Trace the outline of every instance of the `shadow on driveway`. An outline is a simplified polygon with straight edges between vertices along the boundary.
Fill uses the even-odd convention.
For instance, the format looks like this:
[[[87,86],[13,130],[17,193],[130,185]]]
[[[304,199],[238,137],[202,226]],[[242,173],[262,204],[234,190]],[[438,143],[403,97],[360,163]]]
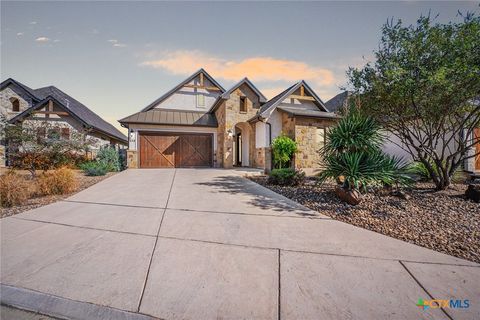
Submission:
[[[305,216],[313,217],[318,215],[314,211],[307,208],[266,188],[263,187],[245,178],[236,176],[222,176],[213,178],[211,182],[200,182],[195,184],[214,188],[216,192],[236,195],[241,194],[246,195],[249,199],[247,203],[263,210],[271,210],[279,212],[287,212]]]

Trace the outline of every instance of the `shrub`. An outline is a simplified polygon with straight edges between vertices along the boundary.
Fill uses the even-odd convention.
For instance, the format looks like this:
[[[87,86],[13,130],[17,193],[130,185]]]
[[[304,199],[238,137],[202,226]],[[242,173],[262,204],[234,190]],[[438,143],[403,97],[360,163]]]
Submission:
[[[40,195],[56,195],[67,194],[72,192],[76,190],[77,184],[74,171],[70,169],[64,167],[51,171],[42,173],[37,180],[37,190]]]
[[[108,165],[103,162],[97,161],[89,161],[91,162],[86,162],[80,165],[80,167],[87,176],[101,176],[105,175],[108,171]]]
[[[411,163],[408,167],[409,172],[415,176],[421,181],[425,182],[429,182],[433,180],[431,175],[429,171],[423,163],[418,161],[416,161]],[[462,168],[458,168],[454,173],[451,179],[453,183],[454,182],[460,182],[465,180],[465,178],[461,169]],[[438,174],[439,170],[438,166],[433,162],[429,162],[434,172]]]
[[[325,147],[320,150],[324,160],[325,168],[319,176],[321,183],[330,177],[337,180],[342,177],[342,187],[347,190],[358,190],[366,192],[368,186],[391,186],[395,185],[406,186],[410,185],[412,181],[408,174],[407,167],[402,159],[390,156],[384,153],[381,149],[384,139],[381,133],[381,128],[375,121],[352,108],[345,117],[340,120],[338,124],[327,133],[327,141]]]
[[[297,150],[297,143],[290,138],[282,134],[273,140],[272,144],[273,158],[274,163],[276,168],[284,168],[291,160],[293,156]]]
[[[281,168],[279,169],[274,169],[269,173],[268,183],[280,185],[286,185],[293,186],[301,184],[305,179],[305,172],[291,168]]]
[[[121,170],[121,161],[119,153],[117,150],[111,147],[104,147],[106,148],[101,148],[97,154],[96,159],[99,163],[100,162],[104,163],[107,168],[107,171],[112,171],[116,172]]]
[[[13,171],[9,171],[9,172],[1,176],[0,177],[0,205],[3,207],[11,207],[16,205],[20,205],[28,199],[31,194],[30,184],[26,181],[24,177],[18,174]]]

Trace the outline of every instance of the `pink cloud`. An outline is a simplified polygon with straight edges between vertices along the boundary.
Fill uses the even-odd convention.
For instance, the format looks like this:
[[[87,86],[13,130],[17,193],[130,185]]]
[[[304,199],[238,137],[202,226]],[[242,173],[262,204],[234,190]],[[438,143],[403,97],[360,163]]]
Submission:
[[[211,55],[198,51],[174,51],[172,52],[164,52],[159,55],[150,53],[149,55],[150,59],[142,62],[141,65],[165,70],[173,74],[189,75],[200,68],[204,68],[214,76],[228,80],[236,81],[246,76],[255,81],[276,81],[281,80],[289,82],[293,82],[302,79],[309,81],[316,85],[332,85],[335,80],[332,71],[300,61],[284,59],[280,59],[272,57],[250,57],[238,60],[230,60]]]

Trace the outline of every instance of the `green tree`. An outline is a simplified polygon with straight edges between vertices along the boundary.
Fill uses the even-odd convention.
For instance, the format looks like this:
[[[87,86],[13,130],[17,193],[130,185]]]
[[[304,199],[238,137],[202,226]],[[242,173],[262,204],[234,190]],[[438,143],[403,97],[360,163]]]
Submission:
[[[390,21],[383,26],[379,48],[375,53],[375,61],[367,64],[361,69],[350,68],[348,72],[350,85],[360,101],[362,110],[373,117],[382,127],[400,140],[399,146],[408,152],[414,160],[422,163],[428,171],[438,191],[445,189],[450,185],[453,174],[465,160],[475,156],[470,151],[479,140],[473,137],[474,128],[480,125],[480,18],[472,14],[460,15],[463,21],[444,24],[437,23],[429,16],[421,16],[415,25],[404,26],[400,19],[396,22]]]

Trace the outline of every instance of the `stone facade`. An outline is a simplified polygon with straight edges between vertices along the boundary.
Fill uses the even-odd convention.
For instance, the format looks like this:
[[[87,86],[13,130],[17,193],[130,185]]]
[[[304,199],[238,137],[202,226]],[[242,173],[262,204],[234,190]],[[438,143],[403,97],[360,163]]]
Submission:
[[[25,94],[20,90],[14,90],[9,87],[5,87],[0,93],[0,115],[5,116],[8,120],[27,109],[32,105],[32,99],[29,95]],[[13,112],[12,107],[12,99],[18,99],[19,103],[19,108],[20,106],[19,112]]]
[[[139,166],[137,152],[136,150],[127,150],[127,167],[131,169],[134,168],[138,168]]]
[[[292,117],[283,112],[282,117],[282,132],[289,137],[296,141],[298,146],[298,151],[295,155],[294,160],[294,166],[298,169],[303,169],[311,173],[321,168],[322,166],[322,159],[318,151],[324,145],[325,129],[335,124],[335,120],[320,119],[301,117]]]
[[[216,115],[218,123],[218,154],[220,155],[219,166],[226,168],[232,168],[234,164],[234,143],[236,127],[242,132],[242,136],[246,138],[243,143],[248,143],[248,166],[253,166],[255,162],[255,127],[246,121],[255,116],[260,107],[259,98],[245,83],[230,94],[230,99],[226,100],[216,111]],[[245,98],[247,107],[245,112],[240,111],[241,101],[241,97]]]

